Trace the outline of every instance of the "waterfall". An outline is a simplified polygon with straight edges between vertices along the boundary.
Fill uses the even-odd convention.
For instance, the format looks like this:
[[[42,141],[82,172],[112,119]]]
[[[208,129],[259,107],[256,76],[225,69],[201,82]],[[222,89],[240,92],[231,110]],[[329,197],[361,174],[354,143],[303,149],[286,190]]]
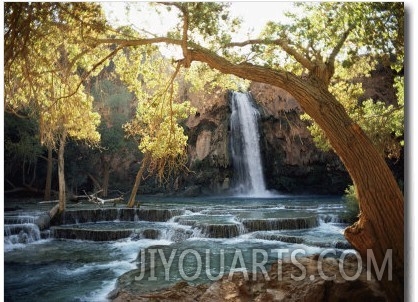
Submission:
[[[231,120],[231,150],[234,168],[234,173],[235,189],[238,194],[259,197],[270,196],[271,194],[266,189],[263,173],[259,142],[260,137],[258,127],[259,112],[254,106],[251,97],[249,93],[243,93],[233,92],[231,99],[231,105],[232,109]]]

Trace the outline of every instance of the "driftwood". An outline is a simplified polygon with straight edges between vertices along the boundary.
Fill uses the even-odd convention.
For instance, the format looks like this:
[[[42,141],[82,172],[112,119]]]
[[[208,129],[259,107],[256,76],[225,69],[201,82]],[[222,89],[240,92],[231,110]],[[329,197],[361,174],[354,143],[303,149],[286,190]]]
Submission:
[[[75,195],[71,196],[70,200],[73,201],[79,201],[86,200],[93,203],[100,205],[104,205],[106,203],[114,203],[114,204],[125,201],[124,200],[124,198],[122,194],[120,197],[108,199],[104,199],[100,198],[97,195],[103,190],[101,190],[92,194],[88,194],[84,191],[83,191],[85,195]],[[48,204],[59,203],[59,200],[52,200],[48,201],[40,201],[39,204]]]
[[[96,204],[103,205],[106,203],[116,203],[124,201],[124,200],[123,196],[122,196],[115,198],[109,199],[105,199],[99,198],[97,195],[103,190],[100,190],[90,195],[88,194],[84,191],[85,195],[89,201],[94,203]]]
[[[58,200],[51,200],[49,201],[40,201],[39,204],[48,204],[57,203],[60,201]]]
[[[59,211],[59,204],[58,204],[54,206],[49,212],[50,219],[54,219],[53,218]]]

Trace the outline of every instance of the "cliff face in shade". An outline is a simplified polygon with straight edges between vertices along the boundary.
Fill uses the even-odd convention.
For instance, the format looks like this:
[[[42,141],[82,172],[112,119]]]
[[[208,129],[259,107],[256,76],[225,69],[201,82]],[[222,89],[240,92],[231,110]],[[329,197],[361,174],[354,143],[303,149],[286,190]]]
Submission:
[[[251,83],[250,90],[254,99],[260,108],[261,116],[261,145],[264,161],[264,170],[267,187],[285,193],[341,194],[350,182],[349,176],[335,152],[324,152],[315,147],[306,122],[301,120],[299,116],[303,113],[298,103],[290,94],[282,89],[259,83]]]
[[[230,109],[228,105],[228,99],[226,91],[219,89],[210,94],[193,93],[187,92],[187,98],[197,110],[196,114],[190,117],[186,122],[187,133],[189,138],[188,143],[189,168],[192,172],[178,180],[179,185],[177,189],[183,192],[184,195],[193,196],[203,193],[224,193],[228,191],[230,179],[232,175],[232,167],[230,159],[228,139]]]
[[[287,193],[332,194],[342,194],[350,180],[348,175],[337,156],[331,152],[324,153],[315,147],[310,134],[306,127],[306,122],[300,120],[301,109],[295,99],[284,90],[260,83],[252,83],[250,89],[254,99],[258,105],[261,115],[259,127],[261,136],[260,146],[267,189]],[[219,90],[209,96],[188,93],[187,97],[194,105],[201,103],[205,105],[199,105],[196,115],[189,118],[186,123],[189,137],[189,168],[195,172],[177,181],[178,185],[176,189],[182,191],[189,196],[197,195],[203,193],[227,193],[232,182],[233,174],[232,162],[229,145],[230,117],[231,112],[228,92]]]

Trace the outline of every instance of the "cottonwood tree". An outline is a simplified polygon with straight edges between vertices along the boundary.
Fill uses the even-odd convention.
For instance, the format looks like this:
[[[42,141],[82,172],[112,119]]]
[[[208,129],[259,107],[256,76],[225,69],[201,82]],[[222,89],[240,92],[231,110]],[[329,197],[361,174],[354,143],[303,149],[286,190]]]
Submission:
[[[323,131],[332,147],[344,163],[356,187],[361,211],[360,221],[345,230],[346,237],[365,259],[369,249],[373,250],[378,264],[383,265],[387,250],[392,250],[393,280],[388,280],[387,269],[382,281],[389,298],[394,301],[403,298],[404,246],[403,196],[390,170],[381,154],[358,124],[350,117],[333,89],[333,79],[338,78],[336,72],[341,67],[349,68],[358,58],[366,56],[371,60],[377,55],[395,55],[399,62],[403,64],[403,3],[315,3],[303,5],[306,9],[306,17],[293,16],[294,24],[288,25],[270,22],[262,36],[244,41],[233,41],[228,31],[237,22],[230,20],[225,10],[226,5],[221,3],[164,3],[168,8],[178,10],[179,23],[177,28],[163,37],[142,33],[136,38],[120,37],[96,40],[97,43],[107,43],[127,47],[135,47],[157,43],[176,45],[181,49],[184,58],[177,62],[187,69],[195,61],[203,62],[211,68],[246,79],[276,86],[289,91],[299,102],[302,108]],[[250,48],[250,53],[242,53],[244,47]]]
[[[175,79],[180,70],[181,65],[179,62],[171,75],[170,71],[172,66],[162,56],[155,53],[155,47],[149,46],[131,48],[127,55],[121,53],[115,57],[116,71],[127,85],[128,89],[134,93],[138,101],[135,119],[123,126],[128,136],[134,138],[139,142],[138,147],[144,156],[137,174],[135,180],[128,203],[128,207],[134,207],[136,200],[136,195],[142,179],[155,172],[160,182],[164,182],[171,173],[185,167],[187,160],[187,138],[183,128],[179,125],[179,121],[184,120],[194,111],[187,100],[180,100],[178,96],[178,84]]]
[[[99,6],[91,4],[75,3],[70,4],[60,3],[5,3],[5,25],[4,29],[5,43],[5,109],[16,114],[24,110],[39,121],[40,141],[50,150],[55,147],[58,152],[59,211],[64,211],[66,203],[66,191],[64,169],[64,153],[66,140],[71,138],[88,142],[93,144],[98,142],[100,137],[96,129],[101,117],[92,111],[92,98],[84,92],[82,81],[84,77],[81,70],[93,71],[97,62],[105,62],[99,57],[103,53],[93,45],[86,44],[83,38],[85,34],[97,36],[97,29],[103,29],[103,21],[91,16],[102,14]]]

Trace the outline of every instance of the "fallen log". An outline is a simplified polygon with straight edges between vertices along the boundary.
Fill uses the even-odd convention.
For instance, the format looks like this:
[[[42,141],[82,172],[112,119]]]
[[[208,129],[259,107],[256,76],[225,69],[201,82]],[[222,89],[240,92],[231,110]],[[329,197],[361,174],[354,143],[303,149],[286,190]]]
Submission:
[[[58,204],[54,206],[49,212],[50,219],[52,220],[54,217],[59,211],[59,204]]]

